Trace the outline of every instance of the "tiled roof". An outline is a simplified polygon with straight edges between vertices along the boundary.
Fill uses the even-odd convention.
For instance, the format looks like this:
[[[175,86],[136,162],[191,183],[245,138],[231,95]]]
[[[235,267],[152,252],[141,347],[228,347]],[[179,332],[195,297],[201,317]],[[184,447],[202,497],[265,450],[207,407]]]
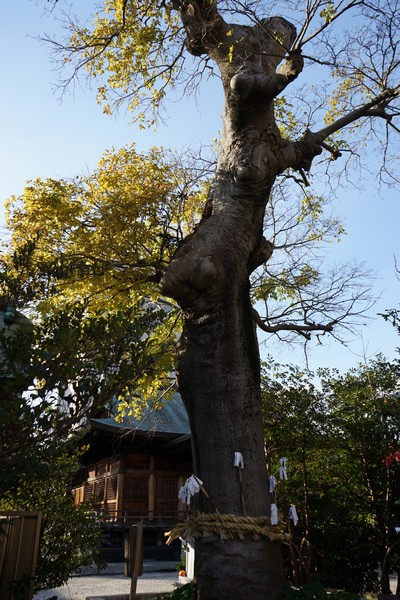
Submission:
[[[180,395],[176,393],[171,400],[165,401],[163,407],[157,410],[152,405],[146,410],[142,418],[138,419],[129,416],[125,416],[121,421],[117,421],[114,417],[95,419],[90,419],[90,423],[93,428],[117,432],[135,432],[145,434],[150,433],[160,437],[172,438],[190,434],[190,429],[188,417],[186,410],[182,402]]]

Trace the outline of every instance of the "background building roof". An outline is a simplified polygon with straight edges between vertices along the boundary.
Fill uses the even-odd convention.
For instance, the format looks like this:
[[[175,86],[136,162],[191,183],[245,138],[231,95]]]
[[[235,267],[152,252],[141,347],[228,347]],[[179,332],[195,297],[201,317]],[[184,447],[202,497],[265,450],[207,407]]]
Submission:
[[[151,434],[157,437],[162,437],[172,439],[190,435],[190,427],[187,413],[180,396],[177,392],[171,400],[166,400],[161,408],[155,409],[153,403],[148,407],[141,418],[137,419],[130,416],[126,416],[117,421],[115,417],[92,419],[88,420],[93,429],[100,429],[104,431],[126,433],[135,433],[141,435],[146,435]]]

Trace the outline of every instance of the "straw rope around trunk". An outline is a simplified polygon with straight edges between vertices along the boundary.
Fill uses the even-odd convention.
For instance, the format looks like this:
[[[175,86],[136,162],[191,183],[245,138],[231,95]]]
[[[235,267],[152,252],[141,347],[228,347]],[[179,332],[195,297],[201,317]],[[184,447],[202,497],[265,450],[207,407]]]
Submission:
[[[255,540],[266,538],[273,542],[289,542],[289,534],[285,533],[281,525],[271,525],[270,518],[262,516],[258,517],[239,516],[231,514],[226,514],[214,513],[210,514],[202,513],[189,514],[184,522],[180,523],[173,529],[164,535],[169,537],[165,543],[169,544],[175,539],[182,537],[208,537],[212,535],[219,535],[222,541],[238,537],[243,540],[246,535],[251,535]]]

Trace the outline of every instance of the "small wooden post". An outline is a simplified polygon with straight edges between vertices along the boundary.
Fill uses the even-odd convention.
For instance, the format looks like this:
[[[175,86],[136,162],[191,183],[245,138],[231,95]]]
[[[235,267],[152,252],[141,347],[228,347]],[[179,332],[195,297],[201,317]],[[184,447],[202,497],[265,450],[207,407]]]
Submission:
[[[148,519],[153,521],[155,513],[155,476],[154,472],[155,466],[155,458],[151,456],[150,461],[150,472],[148,482]]]
[[[135,600],[136,598],[137,578],[143,573],[143,524],[140,523],[130,529],[130,549],[131,583],[129,600]]]
[[[124,485],[124,474],[123,472],[119,472],[117,476],[117,482],[116,503],[115,505],[116,513],[115,517],[117,521],[120,514],[122,516],[123,507]]]
[[[109,474],[106,472],[104,475],[104,483],[103,502],[103,508],[106,512],[107,510],[107,499],[108,495],[109,479]]]

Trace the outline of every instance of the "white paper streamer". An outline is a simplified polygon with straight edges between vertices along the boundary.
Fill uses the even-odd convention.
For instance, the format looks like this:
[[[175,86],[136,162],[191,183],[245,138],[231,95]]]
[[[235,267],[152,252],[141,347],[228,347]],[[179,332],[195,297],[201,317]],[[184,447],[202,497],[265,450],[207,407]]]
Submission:
[[[276,478],[272,475],[270,476],[269,477],[269,491],[270,493],[274,493],[276,486]]]
[[[294,505],[290,505],[289,510],[289,518],[294,522],[292,523],[296,526],[298,522],[298,517],[296,508]]]
[[[185,504],[190,505],[191,499],[194,495],[198,493],[203,482],[198,478],[194,475],[191,475],[186,481],[184,485],[179,489],[178,497],[181,502]]]
[[[276,504],[272,503],[271,506],[271,525],[277,525],[278,523],[278,512]]]
[[[234,455],[234,467],[242,468],[243,470],[244,466],[244,463],[242,454],[239,452],[235,452]]]
[[[280,463],[279,476],[281,480],[287,480],[287,476],[286,465],[287,459],[286,457],[282,457],[280,460]]]

